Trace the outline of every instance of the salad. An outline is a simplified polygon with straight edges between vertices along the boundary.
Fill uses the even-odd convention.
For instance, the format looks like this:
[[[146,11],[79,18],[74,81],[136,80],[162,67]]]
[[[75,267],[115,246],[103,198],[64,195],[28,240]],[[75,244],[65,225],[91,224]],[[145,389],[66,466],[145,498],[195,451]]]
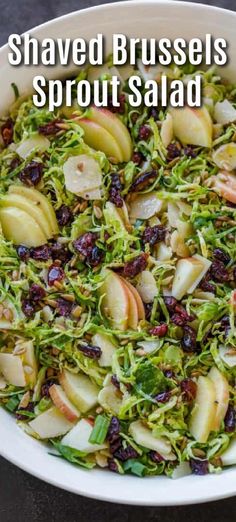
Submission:
[[[224,466],[236,464],[236,330],[235,321],[236,299],[236,87],[222,79],[213,68],[201,73],[203,85],[203,104],[201,108],[166,109],[141,107],[135,110],[127,103],[127,79],[133,72],[132,67],[116,69],[108,62],[106,66],[82,70],[76,80],[109,78],[115,73],[121,78],[120,107],[98,108],[92,105],[84,111],[75,103],[72,108],[62,107],[53,113],[46,108],[36,109],[30,97],[20,97],[15,86],[16,100],[7,117],[1,119],[0,184],[0,400],[2,407],[13,414],[18,424],[27,434],[48,444],[49,452],[87,469],[97,466],[122,474],[131,473],[141,477],[164,474],[174,478],[193,473],[200,474],[220,472]],[[147,76],[160,80],[162,74],[188,82],[197,73],[192,67],[146,68],[138,67],[144,82]]]

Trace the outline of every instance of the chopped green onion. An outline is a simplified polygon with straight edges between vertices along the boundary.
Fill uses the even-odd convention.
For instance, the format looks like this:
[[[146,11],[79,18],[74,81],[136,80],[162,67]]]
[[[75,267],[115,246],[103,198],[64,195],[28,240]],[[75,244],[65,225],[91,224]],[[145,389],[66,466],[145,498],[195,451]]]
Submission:
[[[14,412],[17,408],[20,402],[19,396],[17,395],[18,396],[13,396],[9,399],[5,405],[5,406],[9,411]]]
[[[102,444],[105,440],[108,430],[109,425],[109,421],[106,417],[102,415],[98,415],[95,422],[94,427],[89,439],[89,442],[93,444]]]

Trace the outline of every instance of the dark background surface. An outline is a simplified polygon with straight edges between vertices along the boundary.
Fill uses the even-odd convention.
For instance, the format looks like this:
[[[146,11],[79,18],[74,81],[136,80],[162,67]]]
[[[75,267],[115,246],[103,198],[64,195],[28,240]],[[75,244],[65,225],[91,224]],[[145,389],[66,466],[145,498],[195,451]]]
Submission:
[[[65,492],[40,481],[13,466],[3,459],[0,459],[0,522],[144,522],[233,522],[236,518],[236,497],[230,499],[202,505],[170,508],[144,508],[112,504],[88,499]],[[48,20],[75,10],[111,2],[95,0],[0,0],[0,45],[5,44],[10,33],[20,33]],[[206,0],[205,3],[231,9],[236,11],[236,0]],[[195,3],[204,3],[202,0]]]

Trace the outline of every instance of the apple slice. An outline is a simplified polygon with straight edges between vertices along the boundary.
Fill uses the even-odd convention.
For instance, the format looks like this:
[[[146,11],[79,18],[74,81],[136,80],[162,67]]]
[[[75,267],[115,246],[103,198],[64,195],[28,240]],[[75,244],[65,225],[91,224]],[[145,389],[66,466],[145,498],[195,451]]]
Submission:
[[[0,353],[0,371],[1,373],[8,383],[14,386],[25,387],[26,383],[25,375],[21,358],[19,356],[8,353]]]
[[[74,156],[69,157],[64,164],[63,169],[65,180],[66,189],[74,194],[83,193],[96,189],[100,187],[102,182],[102,173],[98,162],[93,158],[85,154]]]
[[[188,257],[190,258],[185,258],[181,259],[177,262],[175,275],[172,286],[172,294],[176,299],[180,300],[188,291],[193,285],[195,281],[199,276],[202,270],[202,263],[197,259],[193,257]]]
[[[144,220],[149,219],[156,214],[162,211],[164,207],[164,201],[159,199],[158,198],[156,192],[148,193],[137,195],[130,205],[130,216],[131,220],[141,219]]]
[[[122,231],[126,231],[126,227],[123,218],[122,220],[122,216],[119,212],[120,208],[119,210],[112,202],[108,201],[107,201],[105,205],[104,213],[104,217],[107,225],[113,227],[117,232]]]
[[[16,149],[17,154],[24,159],[26,159],[35,149],[35,152],[43,152],[47,150],[50,146],[50,141],[44,136],[37,133],[36,133],[30,137],[19,144]]]
[[[125,283],[125,282],[121,280],[125,290],[127,293],[128,300],[129,304],[128,309],[128,327],[135,330],[137,329],[139,320],[138,315],[138,309],[137,305],[136,300],[133,294]]]
[[[227,380],[224,376],[216,367],[212,367],[209,373],[208,372],[208,376],[213,383],[215,388],[216,404],[216,411],[213,423],[211,429],[214,431],[220,431],[221,424],[225,417],[228,408],[229,402],[229,385]]]
[[[110,384],[106,386],[105,385],[99,393],[98,397],[98,401],[104,410],[116,415],[118,415],[121,407],[122,405],[122,397],[120,392],[111,384]]]
[[[212,131],[213,127],[211,118],[208,111],[206,107],[196,108],[185,107],[183,108],[172,108],[170,111],[173,121],[173,128],[175,137],[179,139],[182,144],[187,144],[210,148],[212,144]]]
[[[100,125],[110,133],[119,145],[122,155],[122,161],[128,162],[131,158],[132,152],[132,143],[130,135],[126,127],[118,117],[110,111],[106,109],[93,106],[88,111],[88,117],[94,122]]]
[[[200,376],[198,380],[197,387],[197,393],[194,406],[190,416],[189,430],[194,439],[201,443],[206,443],[213,425],[216,414],[216,400],[215,387],[213,383],[209,377]]]
[[[137,307],[138,313],[138,319],[141,320],[145,319],[145,311],[143,303],[139,293],[135,287],[128,281],[125,279],[121,277],[122,280],[126,286],[133,295],[133,296],[135,299]]]
[[[221,463],[222,461],[223,466],[228,466],[235,465],[236,463],[236,438],[232,438],[228,447],[224,453],[220,455]]]
[[[155,279],[153,275],[150,271],[144,269],[138,277],[137,290],[141,297],[143,302],[145,303],[149,303],[153,302],[154,299],[158,292],[157,289],[157,285]]]
[[[21,346],[24,350],[23,354],[21,356],[22,361],[25,374],[26,384],[30,386],[31,390],[35,385],[37,380],[38,368],[38,364],[36,359],[34,347],[32,339],[28,341],[25,341],[21,343],[20,344],[20,348]]]
[[[61,441],[61,444],[71,448],[76,449],[81,452],[90,453],[104,449],[108,447],[108,443],[98,444],[93,444],[88,441],[91,435],[93,428],[90,422],[86,419],[81,419],[71,430],[70,432],[65,435]]]
[[[195,280],[192,286],[188,289],[188,293],[193,293],[195,289],[196,289],[200,282],[208,271],[212,263],[211,261],[200,255],[196,254],[191,257],[202,263],[202,269],[199,275]]]
[[[214,112],[214,118],[217,123],[224,125],[236,121],[236,110],[233,106],[232,103],[226,99],[221,102],[217,102],[215,105]]]
[[[8,207],[4,208],[0,208],[0,222],[2,227],[2,231],[4,236],[7,240],[13,241],[16,246],[21,244],[27,247],[36,247],[44,244],[47,242],[47,238],[42,230],[38,224],[29,214],[22,210],[18,208],[12,207]]]
[[[49,389],[49,393],[52,400],[54,404],[70,422],[74,422],[75,421],[80,417],[80,413],[70,401],[66,395],[62,387],[59,385],[53,384]]]
[[[161,262],[170,260],[172,256],[172,251],[171,247],[167,246],[163,240],[162,242],[158,243],[155,248],[155,256],[158,261]]]
[[[215,176],[212,177],[212,187],[220,196],[233,203],[236,203],[236,176],[225,171],[221,172]]]
[[[224,169],[227,171],[231,171],[235,169],[236,167],[236,143],[232,142],[230,143],[224,144],[222,145],[212,153],[212,158],[214,162],[220,169]]]
[[[108,318],[111,322],[113,328],[123,331],[127,330],[129,315],[129,295],[127,289],[117,274],[108,269],[105,272],[105,278],[103,283],[99,290],[99,294],[103,297],[101,306],[104,316]]]
[[[11,185],[9,188],[9,193],[14,194],[18,194],[33,202],[37,207],[41,209],[45,216],[51,229],[53,235],[57,235],[59,231],[56,217],[55,212],[52,205],[48,199],[39,191],[33,188],[26,187],[22,185]]]
[[[7,385],[7,381],[4,379],[3,375],[0,374],[0,390],[2,390],[6,388],[8,384]]]
[[[47,439],[61,436],[68,432],[73,427],[73,423],[70,422],[61,412],[57,407],[53,406],[44,412],[28,423],[32,430],[42,439]]]
[[[13,207],[18,208],[24,211],[30,215],[37,223],[40,227],[45,235],[48,239],[52,237],[52,231],[50,225],[41,209],[36,204],[24,197],[16,194],[7,194],[0,202],[0,207]]]
[[[102,354],[98,361],[99,366],[104,367],[110,367],[112,366],[113,356],[115,352],[116,348],[116,347],[111,340],[110,336],[107,335],[103,333],[97,332],[92,338],[92,343],[94,346],[98,346],[102,350]]]
[[[167,438],[161,437],[156,438],[153,434],[151,430],[144,425],[140,420],[131,423],[129,430],[131,435],[136,443],[142,446],[151,450],[157,451],[159,453],[163,456],[168,456],[171,452],[171,445]]]
[[[81,118],[77,120],[78,125],[82,128],[84,132],[84,136],[83,136],[85,143],[94,149],[99,150],[105,153],[112,162],[117,163],[122,162],[123,158],[121,150],[115,138],[105,128],[91,120],[85,118]]]
[[[97,400],[99,389],[96,384],[93,383],[87,375],[79,374],[75,374],[67,370],[63,370],[59,377],[59,382],[64,390],[69,399],[83,414],[92,408],[97,404]]]
[[[161,139],[165,148],[167,148],[173,139],[174,135],[173,134],[173,120],[171,114],[168,113],[165,120],[162,122],[160,134]]]
[[[192,471],[189,462],[185,462],[182,462],[176,466],[171,476],[172,479],[178,479],[192,474]]]
[[[230,368],[232,368],[236,366],[236,351],[229,347],[222,345],[220,346],[219,347],[219,353],[221,358],[226,365]]]

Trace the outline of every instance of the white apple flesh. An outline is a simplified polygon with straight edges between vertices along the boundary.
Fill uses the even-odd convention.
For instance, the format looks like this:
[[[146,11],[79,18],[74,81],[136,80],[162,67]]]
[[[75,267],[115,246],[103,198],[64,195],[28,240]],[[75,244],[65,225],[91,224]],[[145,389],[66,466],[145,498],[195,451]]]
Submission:
[[[42,439],[47,439],[61,436],[68,432],[73,427],[73,423],[70,422],[62,413],[59,409],[54,406],[52,407],[36,417],[36,418],[29,422],[29,425],[33,431]]]
[[[196,108],[185,107],[183,108],[171,109],[170,113],[171,113],[173,121],[173,128],[175,137],[179,139],[182,144],[186,144],[200,146],[210,148],[212,144],[212,131],[213,127],[211,118],[208,111],[206,107]]]
[[[71,402],[66,395],[62,387],[59,385],[53,384],[49,389],[49,393],[52,400],[54,404],[69,421],[72,422],[76,421],[80,416],[80,413]]]
[[[75,374],[67,370],[63,370],[59,377],[59,382],[66,394],[70,401],[83,413],[85,413],[92,408],[97,404],[97,400],[99,389],[96,384],[92,383],[88,376],[81,374]]]
[[[189,430],[194,439],[201,443],[207,442],[210,433],[213,425],[216,414],[216,400],[215,387],[213,383],[209,377],[200,376],[198,380],[197,387],[197,393],[193,409],[190,416]]]
[[[157,451],[159,453],[163,456],[168,456],[171,452],[171,445],[167,438],[162,437],[156,438],[153,434],[151,430],[144,425],[141,421],[135,421],[130,424],[129,431],[135,442],[140,445],[151,450]]]
[[[99,290],[99,293],[102,297],[103,295],[101,308],[104,315],[106,317],[111,321],[113,328],[123,331],[127,330],[129,315],[129,298],[127,290],[118,275],[110,270],[106,270],[104,282],[103,283]]]
[[[112,365],[113,358],[116,348],[116,347],[110,339],[110,336],[107,335],[103,333],[97,332],[92,338],[92,345],[97,346],[101,349],[102,353],[102,354],[98,361],[99,366],[104,367],[111,367]]]
[[[208,376],[213,383],[215,388],[216,404],[216,410],[215,415],[212,426],[212,431],[219,431],[222,423],[224,419],[228,408],[229,402],[229,385],[227,380],[223,374],[215,367],[212,367],[209,373],[208,372]]]
[[[9,384],[20,387],[26,387],[26,380],[22,361],[19,356],[8,353],[0,353],[0,371],[3,376]]]
[[[108,447],[108,443],[98,444],[93,444],[88,441],[91,435],[93,428],[90,422],[85,419],[81,419],[63,438],[61,441],[61,444],[79,451],[87,453],[92,453],[104,449]]]
[[[197,259],[193,257],[190,257],[181,259],[177,262],[175,274],[172,286],[172,295],[178,300],[182,299],[183,296],[187,293],[199,276],[202,271],[203,265],[202,267],[202,262]]]

